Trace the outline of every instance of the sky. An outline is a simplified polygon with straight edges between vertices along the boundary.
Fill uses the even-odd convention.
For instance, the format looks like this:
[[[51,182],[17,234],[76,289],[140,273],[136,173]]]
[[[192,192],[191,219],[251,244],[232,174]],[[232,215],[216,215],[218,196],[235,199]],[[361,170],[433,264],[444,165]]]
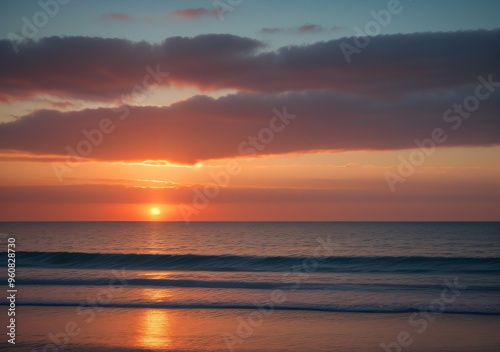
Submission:
[[[0,1],[0,221],[487,221],[500,221],[500,2],[454,0],[263,1],[237,0],[193,1],[125,1],[42,0],[38,1]]]

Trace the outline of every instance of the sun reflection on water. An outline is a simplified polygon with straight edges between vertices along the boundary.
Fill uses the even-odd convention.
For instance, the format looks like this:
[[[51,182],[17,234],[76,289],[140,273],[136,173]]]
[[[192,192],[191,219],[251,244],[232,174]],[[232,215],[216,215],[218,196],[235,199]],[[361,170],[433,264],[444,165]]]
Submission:
[[[159,288],[146,288],[142,290],[142,295],[147,302],[168,302],[173,296],[169,289]]]
[[[138,347],[153,350],[165,350],[171,347],[172,342],[171,339],[171,322],[167,310],[157,309],[149,309],[144,311],[139,329],[138,339]]]

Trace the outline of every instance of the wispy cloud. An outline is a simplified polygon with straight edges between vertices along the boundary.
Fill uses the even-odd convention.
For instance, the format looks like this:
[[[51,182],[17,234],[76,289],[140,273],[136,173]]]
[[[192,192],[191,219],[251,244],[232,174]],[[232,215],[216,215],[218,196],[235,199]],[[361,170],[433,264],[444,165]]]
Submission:
[[[273,28],[265,27],[261,29],[260,32],[266,34],[273,34],[283,32],[286,30],[283,28],[271,27]]]
[[[106,13],[101,16],[101,19],[107,20],[118,21],[130,21],[134,18],[130,15],[125,13]]]
[[[66,109],[75,108],[76,106],[76,104],[72,102],[66,101],[53,101],[46,99],[39,99],[40,102],[47,104],[47,105],[57,109]]]
[[[289,33],[316,33],[337,32],[342,31],[343,27],[339,26],[327,27],[321,25],[315,24],[304,24],[304,25],[292,27],[285,28],[273,27],[265,27],[260,30],[261,33],[266,34]]]
[[[419,187],[414,192],[400,193],[388,198],[385,189],[379,187],[375,188],[358,183],[356,189],[307,189],[285,188],[255,187],[247,188],[241,187],[229,187],[217,197],[212,200],[213,203],[225,204],[266,203],[280,204],[293,203],[316,203],[347,202],[369,202],[372,206],[379,207],[381,202],[388,202],[392,204],[399,202],[421,202],[425,200],[440,202],[451,202],[478,201],[499,203],[500,199],[498,192],[491,192],[495,184],[488,184],[489,192],[482,187],[474,193],[468,192],[459,192],[452,194],[442,190],[443,182],[433,182],[431,187]],[[47,185],[33,186],[0,186],[0,207],[10,207],[14,203],[24,203],[29,202],[47,204],[61,203],[66,204],[78,203],[91,204],[150,203],[152,187],[130,187],[126,185],[94,184],[74,185],[54,186]],[[172,204],[184,204],[192,201],[193,189],[204,189],[197,186],[168,186],[155,189],[156,194],[160,194]]]
[[[191,8],[181,9],[175,10],[170,12],[170,15],[184,19],[197,19],[203,16],[217,16],[217,13],[218,9],[216,8],[205,8],[199,7],[201,8]]]
[[[302,26],[300,26],[297,30],[297,31],[302,33],[307,32],[320,32],[325,30],[323,26],[312,24],[306,24]]]

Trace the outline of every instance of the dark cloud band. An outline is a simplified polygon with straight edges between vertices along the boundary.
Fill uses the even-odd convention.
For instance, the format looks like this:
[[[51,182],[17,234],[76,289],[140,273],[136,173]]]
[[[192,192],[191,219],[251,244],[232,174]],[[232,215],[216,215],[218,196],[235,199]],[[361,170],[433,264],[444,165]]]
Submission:
[[[196,86],[205,90],[229,88],[246,91],[273,92],[324,89],[392,99],[414,93],[459,89],[465,85],[473,83],[480,74],[490,73],[497,77],[500,73],[500,30],[480,30],[446,33],[421,33],[372,37],[369,45],[348,64],[341,49],[341,43],[350,43],[362,39],[346,38],[308,45],[283,47],[275,51],[264,51],[264,44],[256,40],[229,35],[204,35],[191,38],[174,36],[158,44],[112,39],[73,37],[52,37],[20,44],[18,55],[14,52],[9,41],[0,41],[0,100],[8,101],[13,99],[28,98],[38,94],[49,94],[64,97],[92,100],[112,100],[130,92],[143,79],[146,66],[159,67],[172,74],[169,80],[162,83]]]

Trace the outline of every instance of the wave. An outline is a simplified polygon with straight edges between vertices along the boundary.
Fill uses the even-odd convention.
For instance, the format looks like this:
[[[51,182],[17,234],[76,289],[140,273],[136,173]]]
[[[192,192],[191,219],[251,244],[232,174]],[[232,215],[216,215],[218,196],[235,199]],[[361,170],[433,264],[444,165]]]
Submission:
[[[137,302],[128,303],[124,302],[109,303],[99,304],[95,306],[89,305],[88,306],[81,302],[63,301],[33,300],[18,300],[15,305],[24,306],[36,306],[98,308],[131,308],[174,309],[226,309],[257,310],[259,308],[256,304],[248,303],[185,303],[181,302],[169,303],[158,302],[154,303],[148,302],[143,303]],[[281,304],[272,306],[266,305],[260,306],[261,310],[271,311],[275,310],[296,311],[337,312],[354,313],[416,313],[429,311],[428,307],[400,306],[362,305],[342,306],[310,304]],[[470,307],[469,309],[465,308],[459,308],[455,309],[447,308],[440,314],[492,315],[500,315],[500,311],[492,309],[485,309]],[[8,301],[0,301],[0,305],[7,305]]]
[[[153,279],[132,278],[128,279],[123,279],[123,285],[133,287],[133,286],[146,287],[150,286],[159,287],[194,288],[215,288],[238,289],[260,289],[307,290],[353,291],[381,291],[385,292],[389,290],[401,291],[410,290],[442,290],[444,285],[420,284],[396,284],[374,283],[321,283],[301,282],[301,284],[280,282],[226,281],[201,280],[169,279]],[[17,284],[24,286],[30,285],[39,286],[108,286],[113,278],[79,279],[43,279],[27,278],[17,280]],[[495,283],[487,286],[479,285],[471,285],[467,286],[467,291],[500,291],[500,286]]]
[[[441,257],[401,256],[396,257],[388,256],[301,257],[287,256],[266,257],[262,256],[212,255],[201,255],[185,254],[181,255],[161,254],[109,254],[66,252],[16,252],[17,266],[22,267],[53,268],[81,268],[110,269],[117,268],[151,270],[210,271],[286,272],[290,271],[313,272],[381,272],[410,273],[433,272],[460,273],[470,272],[489,273],[500,273],[500,258]]]

